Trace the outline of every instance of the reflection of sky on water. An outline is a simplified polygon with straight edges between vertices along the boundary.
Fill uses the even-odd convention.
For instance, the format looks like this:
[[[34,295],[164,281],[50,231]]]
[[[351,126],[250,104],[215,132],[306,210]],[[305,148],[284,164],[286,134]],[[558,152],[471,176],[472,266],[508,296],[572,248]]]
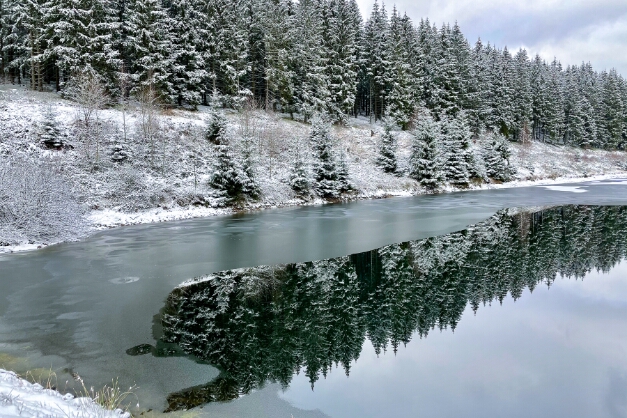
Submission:
[[[280,396],[298,408],[319,409],[333,418],[348,417],[627,417],[627,263],[623,262],[607,274],[593,272],[582,280],[557,279],[548,291],[546,286],[540,286],[530,295],[528,290],[515,302],[509,296],[500,307],[496,302],[489,308],[480,308],[476,315],[468,307],[454,334],[449,330],[431,333],[425,340],[414,339],[405,347],[401,347],[396,355],[389,351],[377,358],[369,341],[352,368],[350,378],[346,377],[342,369],[336,369],[324,379],[318,382],[313,393],[307,377],[302,373],[293,380],[288,390]]]

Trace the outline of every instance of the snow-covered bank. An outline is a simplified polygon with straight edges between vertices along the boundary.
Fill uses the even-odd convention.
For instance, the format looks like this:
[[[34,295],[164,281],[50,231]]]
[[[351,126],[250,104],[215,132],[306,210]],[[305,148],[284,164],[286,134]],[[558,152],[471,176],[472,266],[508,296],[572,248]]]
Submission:
[[[314,196],[303,199],[289,186],[295,159],[303,155],[312,158],[309,141],[311,126],[282,115],[253,110],[243,112],[225,111],[229,131],[238,153],[241,137],[252,137],[254,141],[254,173],[260,189],[260,199],[241,202],[237,209],[224,205],[209,180],[215,170],[216,146],[204,137],[210,109],[200,107],[200,111],[168,110],[155,115],[160,132],[151,144],[142,135],[142,111],[136,103],[123,112],[117,107],[98,112],[98,139],[79,139],[76,120],[77,106],[53,93],[39,93],[0,84],[0,164],[5,156],[21,156],[13,166],[27,160],[49,170],[53,176],[69,184],[76,199],[85,210],[90,232],[126,225],[169,221],[283,207],[325,204],[324,200]],[[408,175],[413,135],[407,131],[393,130],[397,140],[398,175],[384,173],[377,165],[382,126],[370,124],[366,118],[351,118],[346,125],[333,127],[334,148],[344,154],[352,191],[342,196],[343,201],[424,194],[428,191]],[[531,142],[526,144],[511,143],[510,162],[514,172],[513,181],[506,183],[473,183],[464,190],[546,185],[627,176],[627,153],[620,151],[588,150]],[[35,234],[33,228],[21,230],[4,229],[0,223],[0,253],[30,250],[81,237],[80,233]],[[43,141],[52,130],[60,145],[51,147]],[[481,154],[482,138],[470,145],[473,153]],[[443,192],[462,190],[445,184],[438,191]],[[33,179],[35,186],[41,182],[42,175]],[[63,225],[77,225],[70,220]],[[38,219],[31,215],[23,219]]]
[[[103,408],[91,399],[86,397],[76,398],[70,394],[62,395],[56,391],[44,388],[38,384],[32,384],[20,378],[14,373],[0,369],[0,417],[5,418],[19,417],[62,418],[129,418],[130,414],[120,410],[110,411]]]

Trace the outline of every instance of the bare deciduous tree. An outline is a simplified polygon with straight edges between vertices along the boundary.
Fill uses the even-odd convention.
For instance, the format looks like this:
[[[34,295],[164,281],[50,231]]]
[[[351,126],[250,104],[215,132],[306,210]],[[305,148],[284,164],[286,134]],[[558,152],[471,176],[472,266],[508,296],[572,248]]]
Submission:
[[[94,156],[96,164],[99,162],[100,150],[100,141],[102,135],[99,116],[99,111],[108,104],[110,99],[108,95],[101,77],[92,69],[86,69],[76,74],[71,80],[66,91],[66,96],[78,104],[77,111],[77,122],[79,129],[79,137],[84,147],[86,156],[90,161]]]

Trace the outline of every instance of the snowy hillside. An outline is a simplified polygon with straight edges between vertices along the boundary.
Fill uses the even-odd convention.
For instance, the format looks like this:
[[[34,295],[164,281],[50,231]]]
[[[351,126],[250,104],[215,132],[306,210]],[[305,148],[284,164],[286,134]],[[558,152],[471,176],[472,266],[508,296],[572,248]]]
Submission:
[[[45,244],[76,238],[94,228],[228,213],[235,210],[320,203],[330,201],[417,194],[431,192],[412,176],[412,144],[416,135],[395,127],[390,131],[395,143],[396,173],[385,173],[381,164],[382,126],[370,124],[366,118],[350,118],[345,126],[332,126],[328,140],[335,164],[347,171],[346,188],[341,194],[327,195],[314,186],[304,191],[294,187],[295,170],[299,162],[307,177],[315,177],[315,171],[321,169],[311,125],[291,119],[286,115],[245,108],[240,111],[220,110],[226,119],[225,137],[228,141],[228,155],[247,159],[250,173],[256,184],[258,198],[231,199],[215,186],[216,165],[220,157],[220,145],[207,136],[213,112],[207,106],[194,111],[148,108],[138,102],[103,110],[92,108],[92,128],[87,136],[80,123],[86,109],[53,93],[34,92],[8,85],[0,85],[0,177],[11,180],[22,169],[20,176],[31,182],[17,191],[0,185],[0,194],[5,193],[5,217],[12,204],[24,212],[20,221],[12,224],[0,222],[0,247],[9,250],[20,244]],[[627,163],[625,152],[583,149],[530,142],[524,145],[509,142],[509,167],[514,186],[517,182],[586,177],[622,173]],[[501,182],[487,175],[485,151],[490,136],[468,141],[467,153],[477,161],[475,169],[482,177],[463,186],[444,181],[435,191],[489,187]],[[28,193],[39,193],[49,204],[44,211],[40,206],[27,207]]]

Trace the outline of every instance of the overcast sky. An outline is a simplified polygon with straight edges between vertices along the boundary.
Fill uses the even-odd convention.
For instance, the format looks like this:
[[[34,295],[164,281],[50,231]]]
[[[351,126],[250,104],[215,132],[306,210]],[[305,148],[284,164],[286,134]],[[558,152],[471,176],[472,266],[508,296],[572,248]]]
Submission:
[[[443,22],[458,22],[462,31],[473,46],[479,36],[485,44],[489,42],[501,48],[506,45],[513,53],[523,46],[532,56],[538,53],[549,62],[555,55],[564,66],[571,64],[579,64],[583,61],[590,61],[596,70],[616,68],[620,74],[627,77],[627,0],[533,0],[510,2],[495,0],[399,0],[385,1],[386,9],[390,12],[395,3],[400,13],[405,12],[416,24],[422,18],[428,17],[430,21],[440,27]],[[374,0],[357,0],[365,18],[369,17]]]

